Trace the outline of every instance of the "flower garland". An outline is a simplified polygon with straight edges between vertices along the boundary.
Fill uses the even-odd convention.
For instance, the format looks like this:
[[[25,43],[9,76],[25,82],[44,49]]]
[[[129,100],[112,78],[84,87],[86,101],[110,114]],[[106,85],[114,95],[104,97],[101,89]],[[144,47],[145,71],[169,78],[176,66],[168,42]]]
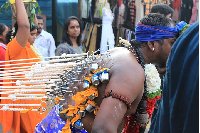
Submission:
[[[78,92],[71,98],[75,101],[75,105],[68,105],[68,108],[60,112],[62,114],[66,114],[67,118],[66,125],[62,128],[62,133],[71,133],[71,129],[70,126],[76,127],[77,122],[81,123],[81,118],[85,116],[86,111],[89,112],[94,112],[95,115],[98,110],[98,108],[95,103],[94,100],[97,96],[98,98],[98,92],[97,87],[99,83],[95,82],[98,81],[93,79],[95,78],[93,77],[102,75],[102,73],[110,71],[106,68],[101,68],[103,69],[98,69],[93,72],[93,74],[89,74],[89,76],[85,77],[84,80],[84,88],[86,88],[86,90],[79,92]],[[151,118],[154,108],[156,102],[160,96],[161,92],[160,88],[161,82],[158,72],[156,68],[153,64],[146,64],[145,67],[146,84],[147,84],[146,88],[147,96],[147,100],[146,98],[147,104],[146,110],[147,112],[149,117],[147,118],[150,119]],[[135,127],[134,130],[129,130],[128,129],[128,133],[132,133],[134,131],[134,133],[139,133],[139,128],[142,126],[138,123],[135,123]],[[88,111],[88,107],[93,108],[89,110]],[[127,133],[127,131],[126,129],[126,133]]]
[[[144,60],[142,55],[138,49],[138,48],[135,47],[133,48],[130,43],[125,40],[121,38],[120,39],[119,43],[123,45],[123,46],[127,48],[133,53],[137,60],[140,65],[141,65],[145,72],[145,73],[144,93],[142,99],[139,104],[137,108],[136,113],[129,116],[125,117],[125,125],[123,129],[122,133],[140,133],[141,130],[145,130],[148,123],[151,118],[155,107],[156,101],[160,99],[161,95],[161,90],[160,88],[161,84],[161,80],[159,76],[159,74],[154,64],[144,64]]]
[[[146,87],[147,95],[146,93],[147,97],[147,108],[146,110],[149,115],[149,118],[151,118],[153,112],[155,107],[156,101],[160,99],[161,93],[161,88],[160,90],[161,84],[161,80],[158,72],[155,66],[156,65],[151,64],[147,64],[145,65],[145,69],[146,85],[147,85]]]
[[[145,67],[145,72],[146,82],[147,88],[146,86],[147,93],[147,97],[151,99],[155,98],[157,96],[161,95],[161,90],[160,88],[161,84],[161,80],[159,76],[159,74],[155,66],[156,65],[150,64],[146,64]]]
[[[154,64],[146,64],[144,70],[145,70],[146,84],[146,85],[142,100],[138,106],[136,113],[126,117],[125,120],[125,125],[123,130],[122,133],[140,133],[140,128],[146,129],[146,127],[148,123],[151,118],[155,107],[156,101],[160,99],[161,94],[161,90],[160,88],[161,84],[161,80],[159,76],[158,72]],[[147,104],[144,106],[140,106],[145,103]],[[142,109],[142,113],[141,111]]]
[[[84,78],[84,82],[83,87],[86,90],[79,92],[72,96],[72,100],[74,100],[75,104],[73,105],[68,105],[68,108],[62,110],[60,113],[65,115],[67,119],[66,121],[66,125],[62,128],[62,133],[71,133],[74,127],[78,129],[84,129],[81,120],[85,115],[85,113],[89,112],[93,112],[95,115],[98,110],[98,107],[95,102],[94,100],[98,97],[98,91],[97,87],[100,83],[101,82],[107,81],[109,80],[108,75],[109,69],[105,68],[100,68],[97,66],[99,65],[94,63],[89,65],[89,66],[94,69],[91,69],[89,74]],[[153,64],[147,64],[145,65],[142,59],[142,57],[137,49],[130,48],[130,51],[134,53],[138,62],[144,68],[145,74],[144,92],[143,97],[139,105],[138,105],[136,113],[134,115],[128,116],[124,130],[121,132],[126,133],[138,133],[142,129],[141,128],[145,129],[151,117],[157,100],[160,96],[161,92],[160,88],[161,82],[158,72]]]

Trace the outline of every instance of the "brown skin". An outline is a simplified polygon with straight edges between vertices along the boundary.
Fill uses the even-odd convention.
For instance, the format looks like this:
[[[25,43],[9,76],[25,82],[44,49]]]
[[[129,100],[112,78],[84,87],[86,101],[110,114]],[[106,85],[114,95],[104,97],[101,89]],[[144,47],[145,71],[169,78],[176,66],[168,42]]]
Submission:
[[[162,45],[161,50],[160,48],[160,53],[164,53],[165,54],[161,54],[161,60],[160,58],[161,62],[157,64],[160,66],[158,67],[157,68],[160,75],[164,75],[166,71],[166,62],[169,54],[171,50],[171,48],[174,43],[176,39],[177,38],[172,38],[168,40],[167,39],[163,40],[167,42],[167,45]]]
[[[115,133],[117,132],[118,127],[123,119],[125,114],[129,114],[134,113],[141,98],[143,93],[144,73],[143,68],[138,63],[135,58],[133,54],[125,48],[116,48],[112,50],[111,51],[111,56],[112,60],[109,61],[105,67],[111,68],[110,74],[111,76],[109,83],[107,85],[105,84],[102,85],[98,88],[99,92],[99,96],[96,100],[97,104],[101,107],[96,116],[96,118],[94,115],[87,113],[87,116],[82,119],[84,124],[84,128],[88,131],[90,132],[94,132]],[[107,98],[103,98],[106,92],[110,92],[111,91],[121,95],[127,97],[132,103],[131,109],[127,110],[127,106],[124,103],[117,99],[109,97]],[[105,124],[105,120],[108,124]]]
[[[41,33],[44,26],[44,22],[43,19],[37,19],[38,32],[37,30],[38,35]]]
[[[159,73],[161,77],[165,74],[166,70],[166,67],[164,66],[162,67],[158,66],[160,67],[156,67],[158,71],[158,73]]]
[[[73,19],[75,20],[71,20],[69,25],[67,31],[66,31],[69,36],[70,39],[73,45],[71,46],[75,48],[78,47],[77,40],[77,39],[80,34],[80,26],[77,20]]]
[[[7,41],[6,36],[9,30],[8,26],[6,26],[4,32],[3,32],[1,36],[0,34],[0,37],[2,41],[2,43],[6,44]]]
[[[114,48],[111,53],[112,58],[111,62],[115,62],[111,70],[111,75],[110,80],[107,86],[102,86],[98,89],[100,94],[99,98],[100,109],[97,114],[93,123],[91,118],[94,118],[94,116],[91,116],[90,121],[86,116],[83,120],[86,130],[90,131],[94,133],[117,133],[121,123],[125,115],[131,114],[135,112],[143,93],[144,79],[144,70],[136,60],[134,55],[126,49],[122,48]],[[162,62],[166,62],[168,56],[171,48],[171,45],[174,41],[173,37],[172,39],[164,39],[163,44],[156,42],[149,43],[145,46],[140,49],[143,54],[146,63],[155,63],[159,64]],[[116,93],[131,99],[132,103],[131,108],[127,110],[127,108],[125,104],[117,99],[110,97],[102,99],[105,93],[111,90]],[[109,64],[105,67],[109,67]],[[87,119],[88,121],[84,120]],[[87,123],[92,123],[90,124]],[[91,129],[92,126],[92,131]]]
[[[164,74],[165,72],[165,68],[167,59],[170,52],[172,46],[176,39],[177,38],[171,38],[169,39],[163,39],[162,43],[158,42],[159,41],[152,42],[148,42],[148,47],[142,47],[141,51],[142,51],[146,63],[153,63],[159,66],[158,68],[161,68],[157,71],[159,71],[159,74]]]
[[[27,14],[23,3],[22,0],[16,0],[16,14],[18,26],[18,32],[17,30],[16,38],[19,44],[23,47],[25,47],[25,46],[28,41],[30,34],[30,26]]]
[[[31,45],[33,45],[34,42],[37,36],[37,29],[36,29],[32,31],[31,30],[30,35],[28,40]]]
[[[16,12],[17,20],[18,28],[16,36],[17,42],[23,47],[25,47],[27,42],[30,42],[28,43],[33,44],[34,41],[36,36],[37,30],[34,30],[30,32],[30,26],[27,13],[26,12],[24,5],[22,1],[23,0],[16,0]]]
[[[144,90],[144,79],[145,81],[144,71],[140,64],[138,63],[134,54],[125,48],[115,48],[110,51],[111,57],[109,57],[102,62],[102,64],[106,64],[104,67],[110,68],[110,79],[108,84],[103,84],[98,87],[99,95],[95,100],[97,104],[100,108],[95,117],[92,113],[87,113],[85,117],[82,120],[84,127],[88,132],[97,133],[114,133],[121,132],[120,128],[123,120],[124,116],[135,113],[135,112],[140,101]],[[145,63],[156,63],[165,62],[170,51],[171,45],[174,39],[165,39],[162,44],[155,42],[150,42],[142,47],[140,49],[144,57]],[[130,110],[127,108],[126,104],[119,100],[115,98],[110,97],[104,98],[105,93],[111,91],[119,95],[123,96],[129,99],[132,103]]]

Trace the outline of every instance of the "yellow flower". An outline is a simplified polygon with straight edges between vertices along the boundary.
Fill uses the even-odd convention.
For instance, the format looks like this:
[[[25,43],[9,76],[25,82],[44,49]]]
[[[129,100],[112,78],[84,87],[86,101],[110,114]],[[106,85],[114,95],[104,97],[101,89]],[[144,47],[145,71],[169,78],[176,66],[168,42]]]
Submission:
[[[60,102],[60,98],[59,97],[55,97],[54,100],[55,104],[58,104]]]
[[[82,117],[78,114],[74,115],[76,116],[71,120],[72,125],[74,125],[75,122],[81,118]]]
[[[70,125],[71,123],[68,119],[66,123],[66,124],[62,129],[62,133],[71,133]]]
[[[36,2],[36,0],[23,0],[23,2]],[[9,0],[10,4],[14,4],[15,2],[15,0]]]
[[[10,0],[10,2],[9,0],[10,4],[14,4],[15,2],[15,0]]]

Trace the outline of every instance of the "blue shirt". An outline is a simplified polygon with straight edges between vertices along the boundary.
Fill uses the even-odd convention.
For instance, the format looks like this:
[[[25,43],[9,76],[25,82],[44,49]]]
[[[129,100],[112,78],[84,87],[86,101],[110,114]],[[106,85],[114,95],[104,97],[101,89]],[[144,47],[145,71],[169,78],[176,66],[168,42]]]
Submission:
[[[158,112],[156,117],[153,121],[149,133],[198,133],[199,125],[199,84],[199,24],[197,23],[193,25],[188,29],[184,32],[182,36],[178,38],[173,47],[170,55],[168,59],[166,76],[165,77],[164,82],[163,95]]]

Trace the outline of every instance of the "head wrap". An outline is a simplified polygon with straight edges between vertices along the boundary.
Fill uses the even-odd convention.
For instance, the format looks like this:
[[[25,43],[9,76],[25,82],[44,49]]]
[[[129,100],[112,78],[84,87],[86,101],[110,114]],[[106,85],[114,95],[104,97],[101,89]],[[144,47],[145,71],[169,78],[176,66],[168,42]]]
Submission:
[[[182,21],[178,23],[175,27],[161,26],[157,26],[145,25],[141,23],[138,23],[135,29],[135,33],[136,41],[141,42],[156,41],[164,39],[171,38],[175,37],[187,24],[186,22]]]

